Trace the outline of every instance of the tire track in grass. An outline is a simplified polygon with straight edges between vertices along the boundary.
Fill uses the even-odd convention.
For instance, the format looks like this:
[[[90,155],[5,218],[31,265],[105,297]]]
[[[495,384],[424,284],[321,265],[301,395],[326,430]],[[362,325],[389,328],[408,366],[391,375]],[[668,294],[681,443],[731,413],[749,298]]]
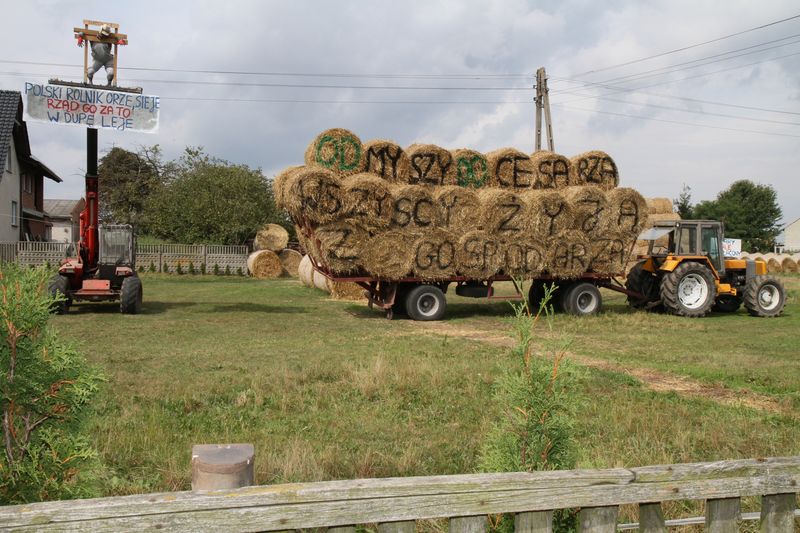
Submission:
[[[778,414],[793,414],[793,408],[770,396],[758,393],[748,389],[731,389],[720,383],[708,383],[654,369],[628,366],[602,359],[569,353],[568,357],[581,365],[602,370],[626,374],[638,380],[647,388],[656,392],[673,392],[684,397],[708,399],[724,405],[736,407],[742,406]],[[446,321],[434,322],[418,322],[408,321],[408,331],[398,331],[395,335],[410,336],[422,334],[449,337],[470,340],[510,348],[516,343],[511,336],[498,334],[498,332],[464,325],[455,325]]]

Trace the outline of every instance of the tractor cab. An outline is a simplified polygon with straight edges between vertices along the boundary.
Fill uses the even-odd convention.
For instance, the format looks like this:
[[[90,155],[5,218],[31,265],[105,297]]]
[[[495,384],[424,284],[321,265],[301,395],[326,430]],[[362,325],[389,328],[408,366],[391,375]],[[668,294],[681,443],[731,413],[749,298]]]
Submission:
[[[100,225],[98,233],[99,241],[98,268],[100,272],[99,278],[106,279],[123,278],[135,271],[135,238],[133,229],[131,225]]]
[[[640,235],[639,239],[649,241],[648,254],[657,264],[669,260],[691,257],[698,258],[706,258],[720,278],[725,276],[725,264],[723,252],[723,225],[720,221],[700,220],[687,220],[685,221],[674,221],[656,223],[653,228],[647,230]]]

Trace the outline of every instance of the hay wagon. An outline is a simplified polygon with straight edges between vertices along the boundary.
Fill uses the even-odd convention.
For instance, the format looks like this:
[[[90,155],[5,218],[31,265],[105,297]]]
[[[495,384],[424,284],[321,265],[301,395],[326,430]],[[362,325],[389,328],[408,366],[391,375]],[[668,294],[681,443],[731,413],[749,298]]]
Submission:
[[[501,274],[485,279],[479,279],[462,276],[452,276],[432,281],[414,277],[405,277],[397,279],[383,279],[364,273],[345,276],[337,275],[325,266],[311,258],[315,270],[332,281],[355,283],[364,288],[369,307],[383,310],[387,319],[392,319],[396,313],[407,314],[412,320],[425,321],[442,320],[447,307],[446,294],[451,285],[455,285],[455,292],[458,296],[473,298],[486,298],[492,300],[523,300],[522,288],[513,277]],[[556,289],[553,295],[553,308],[578,316],[591,315],[599,312],[602,306],[602,296],[599,289],[605,288],[626,294],[632,294],[616,277],[624,277],[624,273],[609,275],[587,272],[576,278],[566,279],[553,276],[541,276],[532,280],[527,299],[536,310],[545,294],[545,285],[555,283]],[[495,294],[495,282],[512,282],[516,294],[506,295]]]

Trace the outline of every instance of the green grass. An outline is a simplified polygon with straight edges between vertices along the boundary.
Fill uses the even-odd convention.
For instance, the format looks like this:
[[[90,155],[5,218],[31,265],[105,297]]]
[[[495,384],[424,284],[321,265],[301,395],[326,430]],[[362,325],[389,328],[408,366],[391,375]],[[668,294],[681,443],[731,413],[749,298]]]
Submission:
[[[256,445],[256,477],[258,483],[364,477],[474,472],[481,441],[499,410],[491,401],[494,380],[515,362],[501,343],[477,342],[455,333],[477,329],[500,337],[510,331],[508,304],[451,297],[447,321],[435,329],[406,320],[389,321],[360,303],[337,302],[290,279],[265,282],[233,277],[144,275],[145,305],[141,315],[123,316],[113,304],[79,305],[53,321],[66,337],[76,340],[91,360],[103,367],[109,379],[91,421],[91,436],[109,470],[102,488],[107,495],[189,488],[189,449],[195,443],[252,442]],[[554,326],[574,337],[571,349],[576,355],[605,359],[624,365],[649,368],[764,394],[787,405],[779,413],[720,404],[710,399],[685,397],[672,392],[655,392],[625,374],[578,366],[580,407],[576,428],[580,467],[605,467],[749,457],[800,454],[798,407],[800,372],[792,342],[800,326],[797,296],[800,277],[786,278],[794,294],[783,318],[764,320],[739,314],[692,320],[628,310],[621,298],[610,298],[604,314],[582,319],[558,316]]]

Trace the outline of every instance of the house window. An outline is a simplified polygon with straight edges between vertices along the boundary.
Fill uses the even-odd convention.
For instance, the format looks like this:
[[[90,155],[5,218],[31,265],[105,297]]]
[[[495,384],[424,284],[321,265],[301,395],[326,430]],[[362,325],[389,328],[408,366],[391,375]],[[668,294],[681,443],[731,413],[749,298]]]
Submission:
[[[6,171],[11,172],[13,171],[12,166],[12,149],[10,145],[9,145],[7,150],[6,161]]]
[[[16,201],[12,201],[11,204],[11,224],[14,228],[18,226],[18,205]]]
[[[32,192],[32,181],[33,181],[30,175],[28,174],[24,174],[23,177],[23,183],[24,191],[27,193],[31,194]]]

